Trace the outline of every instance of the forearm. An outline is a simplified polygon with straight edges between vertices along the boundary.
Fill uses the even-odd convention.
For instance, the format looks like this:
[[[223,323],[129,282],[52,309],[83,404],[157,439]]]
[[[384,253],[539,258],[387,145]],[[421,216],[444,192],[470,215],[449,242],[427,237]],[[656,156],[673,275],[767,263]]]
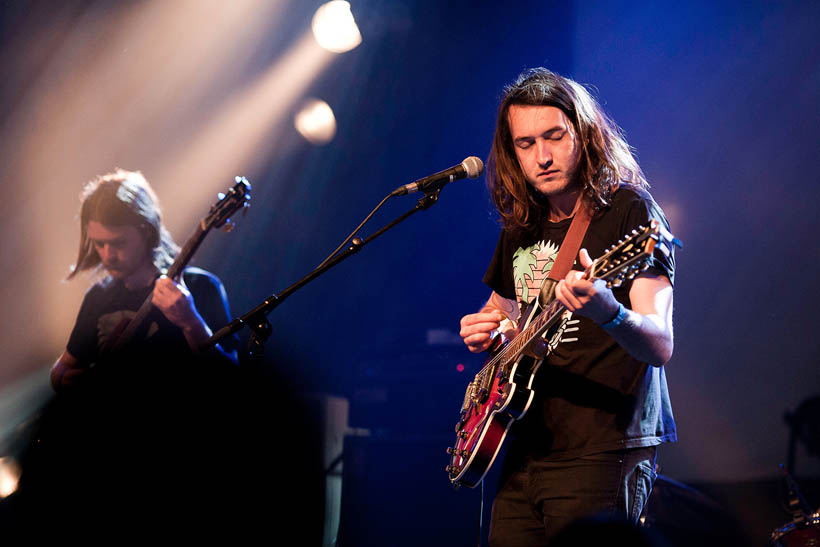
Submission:
[[[62,389],[65,376],[70,372],[70,368],[59,360],[52,366],[50,373],[50,381],[52,388],[56,391]]]
[[[493,291],[481,311],[499,311],[512,320],[517,320],[519,314],[519,310],[516,301],[502,297]]]
[[[193,316],[182,325],[180,325],[184,336],[189,347],[192,351],[196,352],[202,344],[210,338],[212,332],[199,314],[195,312]]]
[[[648,314],[644,315],[624,307],[621,313],[622,317],[621,321],[606,322],[600,326],[625,350],[633,357],[652,366],[662,366],[671,358],[673,350],[673,334],[671,322],[671,317],[665,318],[657,314]]]
[[[234,365],[238,364],[235,352],[228,353],[218,344],[202,351],[202,346],[207,342],[212,335],[212,331],[197,312],[196,315],[189,323],[182,327],[182,330],[189,347],[196,354],[202,354],[228,361]]]
[[[556,298],[570,311],[586,317],[598,324],[630,354],[637,359],[653,366],[662,366],[671,358],[673,346],[672,324],[673,290],[669,278],[644,273],[634,280],[629,291],[630,310],[617,301],[612,292],[600,278],[593,281],[582,278],[581,273],[572,271],[556,287]],[[588,267],[592,264],[587,253],[582,249],[582,266]]]

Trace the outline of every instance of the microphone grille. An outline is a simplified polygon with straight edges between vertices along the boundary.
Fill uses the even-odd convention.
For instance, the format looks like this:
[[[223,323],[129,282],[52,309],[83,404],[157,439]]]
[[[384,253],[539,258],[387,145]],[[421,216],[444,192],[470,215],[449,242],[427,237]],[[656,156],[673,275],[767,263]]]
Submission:
[[[474,156],[470,156],[465,159],[461,164],[465,169],[467,173],[468,178],[476,178],[482,174],[484,167],[482,160]]]

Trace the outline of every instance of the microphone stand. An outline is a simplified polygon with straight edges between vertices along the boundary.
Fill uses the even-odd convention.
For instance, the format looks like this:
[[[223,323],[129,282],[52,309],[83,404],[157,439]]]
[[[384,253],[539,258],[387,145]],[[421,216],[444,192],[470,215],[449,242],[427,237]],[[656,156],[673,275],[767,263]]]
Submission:
[[[425,193],[424,197],[420,198],[414,207],[380,229],[366,239],[353,238],[348,247],[331,258],[298,281],[277,294],[272,294],[251,310],[237,318],[215,333],[199,347],[201,352],[217,344],[220,340],[237,332],[245,326],[249,327],[250,333],[248,352],[252,362],[261,365],[265,344],[273,329],[266,317],[288,297],[299,289],[331,268],[361,250],[364,246],[395,226],[419,211],[428,209],[437,202],[441,186]]]

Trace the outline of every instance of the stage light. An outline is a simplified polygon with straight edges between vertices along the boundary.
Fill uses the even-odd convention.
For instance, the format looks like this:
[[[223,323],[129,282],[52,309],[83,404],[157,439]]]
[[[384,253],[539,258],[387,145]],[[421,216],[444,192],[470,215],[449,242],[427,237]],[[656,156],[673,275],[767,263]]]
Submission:
[[[312,32],[318,44],[326,50],[336,53],[340,53],[352,50],[361,43],[362,38],[351,11],[350,4],[343,0],[334,0],[319,7],[315,13],[312,22]]]
[[[336,129],[336,122],[334,114],[331,108],[326,102],[316,99],[309,99],[296,115],[294,121],[295,127],[298,131],[305,139],[314,144],[325,144],[331,141],[335,135]]]
[[[7,497],[17,490],[17,488],[21,472],[20,468],[16,461],[10,457],[2,457],[0,460],[0,499]]]

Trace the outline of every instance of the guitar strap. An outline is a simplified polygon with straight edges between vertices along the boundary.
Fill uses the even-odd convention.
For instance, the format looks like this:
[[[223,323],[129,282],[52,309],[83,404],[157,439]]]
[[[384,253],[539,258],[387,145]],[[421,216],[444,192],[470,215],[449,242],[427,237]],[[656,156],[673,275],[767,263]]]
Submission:
[[[578,198],[579,205],[566,235],[560,247],[555,261],[541,289],[539,296],[539,302],[544,305],[552,300],[553,293],[555,284],[566,276],[575,261],[591,219],[591,214],[589,210],[582,202],[582,198],[580,194]]]

